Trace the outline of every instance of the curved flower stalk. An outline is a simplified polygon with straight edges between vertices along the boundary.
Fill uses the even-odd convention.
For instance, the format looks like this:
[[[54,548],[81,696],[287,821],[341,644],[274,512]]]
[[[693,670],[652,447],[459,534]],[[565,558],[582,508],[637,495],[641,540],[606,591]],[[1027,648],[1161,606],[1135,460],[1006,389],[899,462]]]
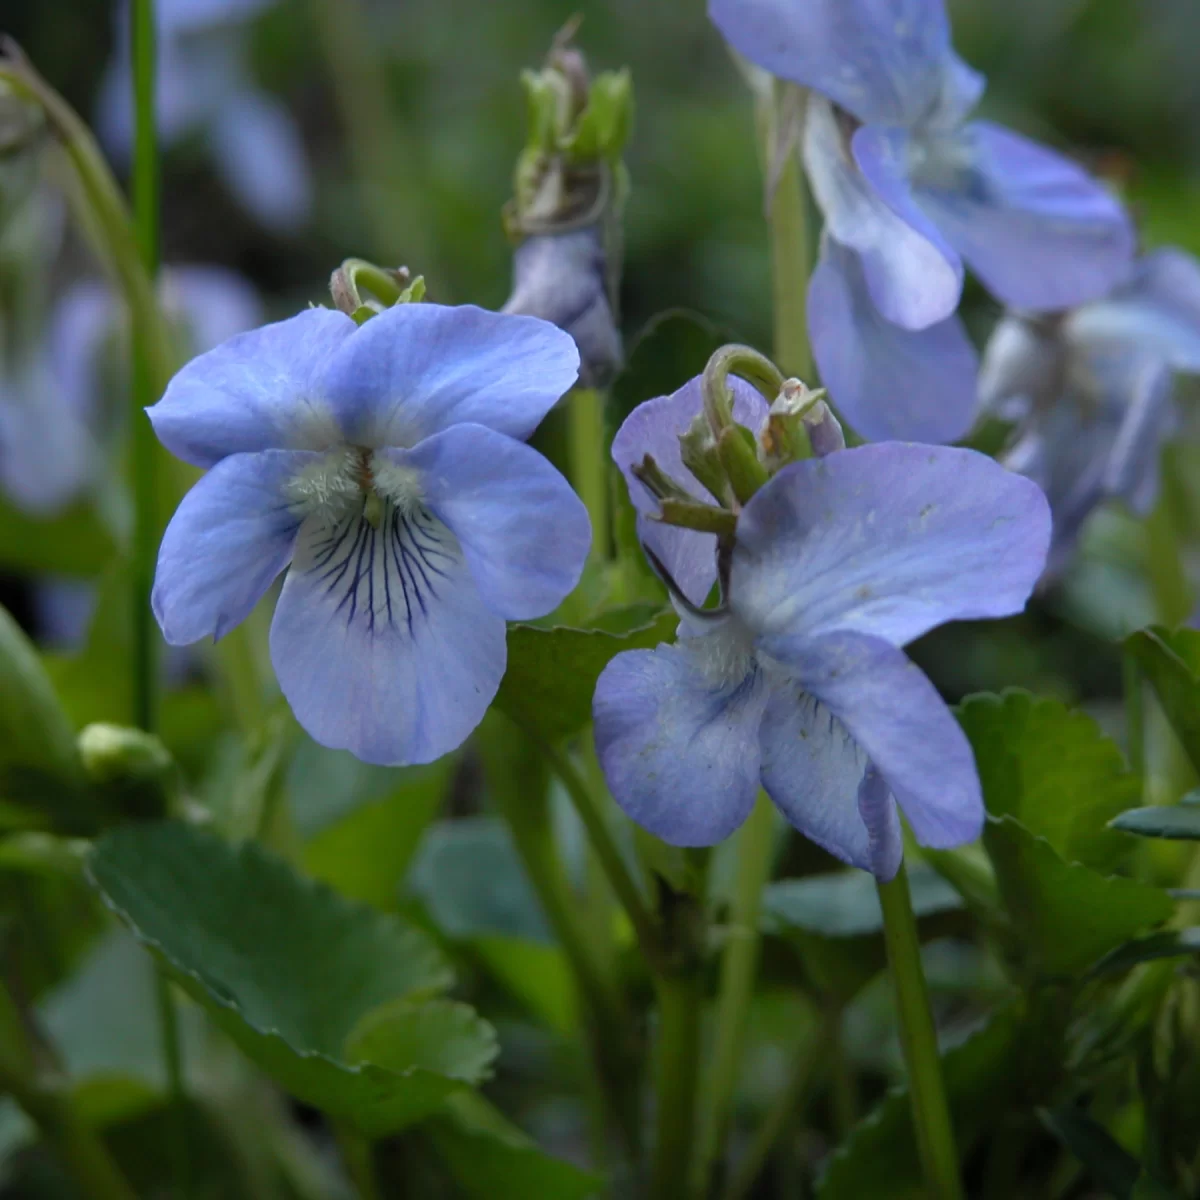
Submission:
[[[734,535],[718,555],[716,535],[663,527],[646,541],[685,593],[678,644],[617,655],[599,679],[594,701],[597,748],[612,793],[629,816],[670,844],[708,846],[730,835],[749,816],[760,782],[791,825],[841,859],[890,880],[902,859],[898,803],[920,843],[937,848],[963,844],[979,835],[984,813],[975,763],[965,736],[931,684],[900,647],[948,620],[1002,616],[1021,611],[1042,569],[1051,530],[1047,504],[1038,487],[971,450],[888,443],[829,453],[782,467],[737,513]],[[628,462],[644,454],[678,469],[670,449],[696,413],[697,380],[671,396],[648,401],[631,415],[613,445],[638,505],[650,506]],[[696,608],[687,598],[702,596],[720,575],[724,601],[717,610]],[[743,412],[753,419],[765,409],[741,395]]]
[[[123,305],[108,283],[87,280],[71,287],[54,307],[41,341],[0,378],[0,490],[21,508],[36,516],[52,516],[93,486],[100,477],[118,425],[118,413],[106,402],[118,356],[105,350],[123,336]],[[211,266],[183,265],[166,268],[159,285],[165,311],[187,357],[207,350],[262,320],[259,300],[249,283],[233,272]]]
[[[573,335],[581,355],[580,383],[583,387],[604,388],[623,364],[623,345],[617,323],[617,297],[621,267],[621,215],[629,185],[621,155],[632,125],[632,87],[628,71],[604,72],[592,80],[582,53],[569,44],[576,22],[572,22],[556,39],[543,70],[522,73],[530,114],[527,143],[517,162],[514,198],[505,209],[505,226],[514,243],[512,291],[503,311],[547,319]]]
[[[587,513],[558,471],[523,442],[576,378],[579,358],[570,337],[543,321],[464,307],[409,303],[371,317],[361,328],[345,314],[318,307],[235,338],[182,368],[149,414],[158,437],[173,454],[208,471],[182,501],[162,540],[153,595],[154,611],[168,644],[187,644],[225,633],[246,618],[277,576],[288,570],[271,628],[270,650],[278,681],[298,720],[318,742],[384,765],[428,762],[457,747],[483,718],[506,666],[505,620],[540,617],[555,608],[579,580],[591,540]]]
[[[159,44],[156,108],[161,139],[169,146],[199,132],[207,138],[215,166],[239,203],[263,225],[287,233],[299,228],[309,216],[313,185],[299,131],[283,104],[254,84],[247,60],[244,25],[275,0],[158,0]],[[134,142],[127,3],[118,8],[117,54],[101,85],[97,124],[103,140],[112,151],[127,158]]]
[[[981,400],[986,409],[1018,425],[1013,441],[1001,458],[1009,467],[1036,481],[1047,494],[1054,519],[1054,534],[1046,574],[1051,580],[1068,566],[1087,518],[1105,501],[1119,498],[1137,515],[1147,515],[1158,494],[1160,451],[1177,424],[1171,390],[1173,372],[1200,373],[1200,263],[1181,250],[1163,249],[1141,258],[1130,281],[1106,298],[1061,314],[1039,317],[1013,313],[1001,320],[986,349],[980,379]]]
[[[954,54],[943,0],[709,0],[710,15],[732,47],[759,67],[811,91],[803,132],[803,157],[813,193],[826,218],[820,258],[810,284],[809,323],[814,356],[833,400],[858,432],[870,440],[900,438],[949,443],[967,433],[975,414],[976,354],[956,313],[967,265],[1002,303],[1029,310],[1061,309],[1102,296],[1127,275],[1134,250],[1131,224],[1118,202],[1076,165],[1043,146],[990,122],[966,120],[984,90],[984,79]]]

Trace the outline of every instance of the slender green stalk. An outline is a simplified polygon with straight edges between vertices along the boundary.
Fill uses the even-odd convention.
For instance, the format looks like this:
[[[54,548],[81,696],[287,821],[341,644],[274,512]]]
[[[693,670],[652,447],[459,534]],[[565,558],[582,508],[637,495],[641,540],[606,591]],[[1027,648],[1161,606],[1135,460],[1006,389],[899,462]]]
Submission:
[[[376,1178],[371,1142],[353,1128],[339,1123],[335,1128],[335,1136],[345,1169],[361,1200],[384,1200]]]
[[[83,1195],[91,1200],[136,1200],[136,1194],[103,1143],[75,1108],[71,1095],[64,1083],[40,1079],[34,1052],[18,1007],[7,987],[0,983],[0,1091],[7,1092],[36,1125],[48,1144],[52,1146]]]
[[[769,214],[774,310],[774,351],[776,362],[784,374],[810,381],[813,367],[807,331],[807,292],[811,256],[807,223],[807,193],[797,153],[793,150],[782,170],[774,196],[769,199]]]
[[[751,816],[738,834],[736,875],[729,919],[730,931],[721,964],[715,1023],[715,1040],[701,1098],[702,1105],[692,1186],[695,1193],[701,1195],[721,1152],[743,1056],[743,1050],[760,949],[758,922],[762,891],[770,872],[773,855],[774,812],[768,798],[761,792]]]
[[[592,526],[592,548],[594,556],[600,561],[607,561],[611,554],[611,528],[608,461],[605,421],[605,394],[594,389],[576,388],[568,396],[570,479],[588,511]]]
[[[703,1003],[702,975],[698,969],[662,974],[656,980],[659,1025],[655,1075],[656,1085],[656,1141],[650,1193],[656,1200],[679,1200],[683,1182],[689,1178],[695,1141],[700,1032]]]
[[[1127,648],[1123,654],[1122,664],[1128,762],[1131,770],[1140,776],[1145,772],[1145,709],[1143,679],[1141,669],[1134,654]]]
[[[897,1003],[902,1047],[909,1075],[909,1089],[919,1154],[927,1181],[936,1200],[962,1200],[963,1194],[954,1135],[943,1079],[936,1035],[920,953],[918,933],[904,864],[891,882],[877,884],[883,914],[885,939]]]
[[[661,963],[663,952],[658,927],[612,836],[597,799],[590,790],[584,778],[566,753],[547,743],[540,743],[544,755],[565,788],[587,832],[590,844],[618,901],[622,906],[633,928],[641,949],[651,967]]]
[[[130,569],[133,629],[132,648],[134,712],[137,725],[151,733],[157,728],[159,697],[159,637],[152,617],[151,601],[158,542],[157,444],[145,409],[160,397],[162,389],[155,362],[155,328],[136,319],[131,322],[132,379],[130,425],[134,510],[134,533]],[[156,106],[157,39],[153,0],[133,0],[131,25],[135,126],[133,174],[134,224],[140,262],[153,294],[159,263],[159,173]],[[186,1196],[190,1178],[182,1052],[175,1001],[168,981],[159,973],[157,987],[160,1036],[173,1110],[170,1150],[175,1186]]]
[[[838,1032],[841,1016],[840,1010],[831,1009],[801,1050],[785,1085],[760,1126],[745,1156],[723,1192],[723,1200],[747,1200],[792,1116],[803,1109],[814,1088],[823,1058],[827,1060],[832,1036]]]

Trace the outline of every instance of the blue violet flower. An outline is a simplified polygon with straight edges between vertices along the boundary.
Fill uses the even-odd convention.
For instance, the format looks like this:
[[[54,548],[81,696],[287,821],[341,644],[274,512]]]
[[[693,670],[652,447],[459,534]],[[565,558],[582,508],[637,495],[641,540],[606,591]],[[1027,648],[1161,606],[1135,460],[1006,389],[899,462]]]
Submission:
[[[1183,251],[1165,248],[1140,259],[1132,279],[1105,298],[1063,313],[1033,316],[1013,312],[999,323],[986,349],[980,376],[980,396],[985,409],[1016,425],[1016,435],[1001,461],[1040,484],[1048,497],[1055,521],[1046,579],[1053,579],[1068,566],[1087,518],[1107,499],[1122,499],[1136,515],[1147,515],[1158,495],[1160,451],[1177,424],[1171,386],[1174,372],[1200,373],[1200,263]]]
[[[173,454],[208,471],[183,500],[161,542],[153,608],[168,643],[185,644],[224,634],[247,616],[278,575],[288,569],[271,628],[270,653],[282,689],[300,723],[316,741],[382,765],[428,762],[459,746],[480,721],[497,690],[506,665],[506,620],[535,618],[552,611],[577,583],[591,542],[587,512],[558,471],[523,441],[577,378],[578,353],[569,335],[535,318],[497,314],[477,308],[414,303],[391,308],[359,327],[342,313],[318,307],[235,338],[184,366],[149,413],[158,437]]]
[[[972,450],[893,443],[843,449],[783,467],[741,509],[723,583],[723,604],[713,611],[694,608],[719,577],[715,535],[652,524],[653,503],[628,466],[649,453],[666,472],[680,471],[677,444],[699,409],[698,379],[671,396],[648,401],[631,414],[614,441],[614,453],[642,515],[649,547],[685,595],[677,644],[617,655],[599,679],[593,705],[598,756],[615,799],[631,818],[670,844],[711,845],[730,835],[749,815],[760,783],[790,823],[837,857],[888,880],[902,860],[898,803],[921,845],[951,847],[977,838],[985,813],[970,744],[935,688],[899,648],[945,621],[1005,616],[1021,610],[1042,570],[1050,535],[1049,509],[1039,488]],[[737,407],[757,425],[767,409],[731,380]],[[702,490],[676,473],[675,481],[703,500]]]
[[[965,120],[984,90],[984,79],[954,54],[943,0],[709,0],[710,15],[730,45],[753,63],[783,80],[811,89],[802,135],[804,161],[812,190],[825,218],[825,231],[809,294],[810,336],[822,379],[839,409],[863,438],[951,442],[966,434],[975,416],[977,356],[957,315],[966,263],[1003,304],[1030,310],[1058,309],[1093,300],[1121,282],[1130,268],[1134,243],[1132,227],[1120,204],[1078,166],[1044,147],[991,122]]]

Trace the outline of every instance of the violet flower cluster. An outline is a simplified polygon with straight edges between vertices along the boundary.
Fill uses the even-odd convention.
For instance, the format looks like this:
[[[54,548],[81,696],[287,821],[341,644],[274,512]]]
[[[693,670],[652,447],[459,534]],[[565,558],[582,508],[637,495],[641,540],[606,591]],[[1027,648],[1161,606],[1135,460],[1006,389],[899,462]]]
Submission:
[[[1101,297],[1124,279],[1133,253],[1133,228],[1119,203],[1081,169],[1056,153],[996,124],[966,119],[984,92],[984,79],[954,54],[943,0],[709,0],[709,13],[731,46],[755,65],[809,90],[802,152],[811,187],[825,218],[825,232],[809,295],[810,334],[818,367],[836,405],[863,438],[951,442],[966,434],[976,413],[976,353],[957,315],[966,264],[1003,304],[1031,311],[1061,309]]]

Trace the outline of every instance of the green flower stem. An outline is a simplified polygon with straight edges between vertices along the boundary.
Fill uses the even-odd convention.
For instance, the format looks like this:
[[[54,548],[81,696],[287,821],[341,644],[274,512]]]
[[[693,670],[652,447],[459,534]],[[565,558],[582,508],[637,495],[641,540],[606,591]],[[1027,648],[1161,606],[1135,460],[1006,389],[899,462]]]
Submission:
[[[335,1137],[346,1172],[361,1200],[384,1200],[376,1178],[371,1142],[352,1127],[339,1123],[334,1128]]]
[[[651,970],[662,968],[664,953],[659,928],[614,840],[597,798],[592,792],[583,776],[567,754],[558,748],[543,742],[540,746],[549,764],[564,786],[587,833],[590,844],[618,901],[625,912],[636,935],[639,946]]]
[[[703,1008],[703,975],[698,969],[684,969],[659,975],[655,980],[658,1005],[658,1039],[655,1070],[657,1126],[650,1194],[656,1200],[680,1200],[682,1182],[689,1178],[695,1139],[700,1037]]]
[[[0,1090],[8,1093],[35,1124],[49,1145],[53,1147],[83,1195],[91,1200],[137,1200],[136,1194],[101,1140],[77,1111],[65,1082],[45,1080],[39,1077],[35,1056],[20,1012],[8,988],[0,984]]]
[[[823,1060],[828,1060],[833,1037],[838,1034],[841,1017],[840,1009],[830,1008],[811,1037],[801,1049],[787,1082],[764,1119],[737,1170],[723,1192],[723,1200],[748,1200],[771,1154],[793,1115],[803,1110],[818,1080]]]
[[[715,1023],[716,1036],[701,1098],[701,1113],[692,1187],[693,1194],[705,1195],[708,1180],[720,1156],[742,1060],[750,1003],[752,999],[761,943],[758,926],[762,892],[771,870],[774,839],[774,809],[765,794],[760,792],[750,818],[738,833],[736,874],[730,912],[728,939],[721,963]]]
[[[160,639],[152,616],[151,599],[159,537],[158,512],[157,443],[145,409],[159,398],[165,385],[156,356],[157,323],[138,319],[135,312],[131,325],[131,460],[134,506],[134,531],[130,570],[133,622],[132,655],[135,722],[143,729],[153,733],[158,725]],[[149,289],[149,308],[158,316],[155,282],[159,266],[159,173],[156,107],[157,35],[153,0],[133,0],[131,34],[135,122],[135,140],[133,170],[134,226],[142,272],[137,285],[139,294],[144,282]],[[175,1000],[168,980],[156,970],[160,1039],[173,1109],[169,1147],[175,1186],[186,1196],[190,1178],[182,1054]]]
[[[608,458],[605,415],[605,394],[597,390],[579,387],[572,390],[567,399],[569,430],[569,457],[571,482],[587,509],[592,525],[592,552],[597,561],[606,562],[611,556],[611,527]]]
[[[902,1046],[909,1075],[909,1089],[919,1154],[927,1181],[936,1200],[962,1200],[963,1194],[953,1129],[943,1081],[939,1051],[920,954],[920,943],[904,864],[891,882],[877,884],[883,915],[886,947],[897,1001]]]
[[[1143,679],[1141,669],[1136,657],[1129,649],[1125,649],[1122,657],[1123,685],[1127,742],[1127,755],[1130,769],[1140,776],[1145,773],[1145,711]]]
[[[796,150],[792,149],[782,170],[774,195],[768,198],[768,209],[772,266],[775,359],[783,374],[811,382],[813,365],[807,330],[807,293],[811,262],[807,214],[807,192]]]

